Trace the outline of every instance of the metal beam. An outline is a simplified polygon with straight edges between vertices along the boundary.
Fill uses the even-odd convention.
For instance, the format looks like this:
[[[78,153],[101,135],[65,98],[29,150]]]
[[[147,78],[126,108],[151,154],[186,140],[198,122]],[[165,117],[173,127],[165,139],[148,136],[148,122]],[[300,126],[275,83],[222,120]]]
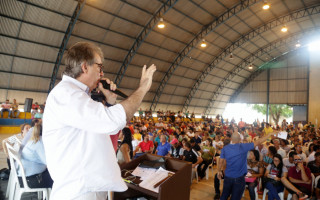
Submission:
[[[114,46],[114,45],[107,44],[105,43],[81,36],[73,34],[71,34],[71,36],[80,38],[84,40],[86,40],[99,44],[109,46],[115,48],[121,49],[122,50],[127,51],[127,49],[122,48]],[[39,27],[64,34],[65,32],[55,29],[41,25],[36,24],[31,22],[25,21],[22,22],[30,25]],[[148,57],[154,59],[171,64],[171,62],[169,62],[166,60],[161,59],[152,57],[145,54],[139,53],[137,53],[137,54]],[[19,21],[19,20],[13,17],[1,14],[0,15],[2,17],[4,17],[12,20],[16,20]],[[57,47],[50,45],[36,42],[32,41],[33,43],[37,43],[46,46],[53,47],[59,49],[59,47]],[[188,69],[193,70],[197,72],[201,72],[200,71],[186,66],[180,65],[182,67]],[[44,9],[46,9],[27,2],[25,2],[26,4],[38,7]],[[203,64],[208,64],[193,58],[191,58]],[[224,69],[219,67],[217,68],[228,72]],[[178,53],[168,50],[170,52],[178,54]],[[234,82],[234,83],[239,84],[238,82]],[[148,42],[145,41],[145,43],[149,43]],[[220,78],[222,77],[214,76]],[[83,20],[79,20],[77,21],[81,21]],[[153,44],[150,43],[152,46]],[[110,60],[109,58],[106,59]],[[30,39],[29,42],[31,42]],[[121,64],[122,62],[122,61],[120,62]],[[161,48],[163,47],[158,47]],[[51,11],[50,9],[49,11]],[[85,23],[87,23],[86,21]],[[212,56],[211,54],[210,56]],[[120,61],[116,61],[118,62]]]
[[[115,84],[120,85],[122,79],[126,70],[133,58],[140,46],[152,30],[162,16],[175,5],[178,0],[167,0],[157,11],[143,28],[143,29],[137,37],[137,38],[132,46],[129,50],[119,70],[115,79]]]
[[[250,55],[245,59],[235,68],[231,71],[219,85],[220,85],[217,90],[213,92],[210,103],[208,105],[207,109],[205,110],[205,114],[208,114],[216,99],[219,95],[220,92],[222,92],[224,86],[228,84],[228,80],[231,80],[234,76],[234,74],[236,74],[240,72],[242,68],[245,68],[248,64],[253,62],[254,60],[263,55],[267,52],[271,52],[273,50],[277,47],[289,44],[290,43],[295,42],[299,40],[307,35],[319,30],[320,28],[320,27],[316,27],[318,28],[313,28],[293,34],[292,34],[288,36],[277,40],[271,43],[266,45],[263,47],[259,49],[251,55]]]
[[[168,81],[171,77],[173,73],[183,60],[190,52],[201,40],[205,36],[214,30],[220,25],[224,23],[232,17],[237,14],[251,6],[260,1],[261,0],[244,0],[240,2],[240,3],[229,9],[209,24],[203,27],[201,31],[183,48],[179,54],[175,59],[167,71],[161,82],[160,86],[158,87],[157,92],[150,107],[150,109],[155,110],[158,102],[163,91]]]
[[[85,5],[86,0],[78,0],[78,2],[74,12],[71,18],[68,26],[61,44],[57,57],[53,70],[51,79],[48,91],[49,94],[55,85],[56,77],[59,70],[60,65],[63,57],[64,52],[66,48],[67,44],[72,32],[78,18],[84,5]]]
[[[299,10],[277,18],[272,20],[265,24],[264,24],[256,29],[251,31],[231,44],[224,50],[211,62],[197,79],[197,80],[194,84],[184,104],[183,109],[184,111],[187,110],[189,105],[192,100],[193,97],[200,86],[205,79],[216,66],[226,57],[233,51],[240,46],[249,41],[255,37],[262,34],[263,33],[270,30],[275,27],[282,25],[290,21],[311,15],[318,14],[320,13],[320,4],[316,4],[318,5]]]

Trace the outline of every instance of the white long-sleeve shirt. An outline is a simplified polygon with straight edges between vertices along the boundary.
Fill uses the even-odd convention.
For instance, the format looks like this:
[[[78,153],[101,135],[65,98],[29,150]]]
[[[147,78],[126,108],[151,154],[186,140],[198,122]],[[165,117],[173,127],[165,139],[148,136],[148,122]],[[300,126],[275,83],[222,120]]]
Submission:
[[[101,103],[93,101],[88,94],[89,89],[86,85],[73,78],[64,75],[62,81],[51,91],[46,102],[46,106],[43,118],[43,141],[45,149],[48,170],[54,182],[51,197],[52,200],[67,200],[72,199],[89,192],[108,191],[125,191],[127,188],[121,177],[120,169],[117,163],[115,152],[109,135],[119,133],[117,132],[126,126],[126,115],[124,109],[120,104],[107,108]]]

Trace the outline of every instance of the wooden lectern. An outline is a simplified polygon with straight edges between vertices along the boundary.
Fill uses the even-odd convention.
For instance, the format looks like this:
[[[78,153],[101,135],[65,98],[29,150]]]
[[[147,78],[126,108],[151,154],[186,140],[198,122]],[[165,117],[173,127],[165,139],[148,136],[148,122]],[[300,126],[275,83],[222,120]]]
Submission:
[[[124,192],[114,192],[114,200],[124,200],[128,198],[146,197],[147,199],[168,200],[189,200],[190,196],[191,175],[192,167],[191,163],[172,158],[168,158],[164,157],[165,159],[165,165],[167,170],[175,173],[174,175],[162,183],[159,187],[159,193],[154,192],[130,183],[126,183],[128,187],[128,190]],[[157,160],[162,157],[160,156],[150,154],[146,154],[126,164],[120,166],[121,170],[125,169],[128,170],[134,170],[139,164],[145,160]]]

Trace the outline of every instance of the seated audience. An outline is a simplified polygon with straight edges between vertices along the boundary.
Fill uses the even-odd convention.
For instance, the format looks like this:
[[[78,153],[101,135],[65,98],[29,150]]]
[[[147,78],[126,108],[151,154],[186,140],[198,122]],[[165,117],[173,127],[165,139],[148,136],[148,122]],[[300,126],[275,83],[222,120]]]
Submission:
[[[132,136],[131,132],[129,128],[124,128],[122,131],[123,136],[123,140],[121,143],[117,153],[117,159],[119,164],[127,163],[130,162],[133,157],[132,137]]]
[[[194,138],[192,138],[191,137],[190,142],[192,149],[194,149],[196,151],[200,151],[201,149],[199,145],[195,142]]]
[[[264,168],[262,164],[260,162],[260,156],[258,151],[256,150],[250,150],[249,153],[247,161],[247,167],[248,173],[246,177],[246,183],[248,186],[249,193],[250,197],[251,200],[256,200],[256,197],[254,189],[257,187],[258,183],[258,178],[262,177],[263,175]]]
[[[37,119],[42,119],[44,110],[44,106],[40,105],[42,106],[39,106],[39,112],[35,113],[34,118]]]
[[[165,135],[161,135],[160,140],[160,144],[159,142],[156,150],[156,154],[162,156],[169,156],[170,154],[169,155],[170,147],[171,149],[170,143],[167,142],[167,139]]]
[[[179,141],[175,138],[171,141],[171,145],[172,145],[169,152],[170,156],[171,157],[181,159],[183,158],[183,154],[184,150],[179,144]]]
[[[52,188],[53,182],[49,173],[46,166],[46,161],[44,147],[42,141],[42,126],[43,125],[39,124],[34,127],[30,139],[27,143],[23,149],[21,153],[21,160],[24,167],[25,172],[29,188]],[[18,174],[20,186],[23,187],[21,176],[21,169],[18,169]]]
[[[255,147],[256,151],[257,149],[260,155],[260,160],[261,162],[266,155],[267,157],[268,151],[268,149],[263,145],[265,144],[261,143],[259,144]]]
[[[314,145],[313,148],[313,150],[310,154],[306,160],[307,163],[315,160],[315,154],[316,152],[320,152],[320,145]]]
[[[308,163],[308,168],[310,169],[311,173],[313,173],[315,177],[319,176],[320,174],[320,152],[316,152],[318,153],[315,153],[315,160]],[[320,184],[319,181],[315,191],[316,197],[316,199],[320,199]]]
[[[152,153],[154,146],[153,142],[149,140],[149,135],[147,134],[143,136],[145,137],[144,138],[142,142],[140,142],[136,148],[133,153],[134,158],[136,158],[146,153]]]
[[[213,146],[212,147],[212,142],[211,138],[207,138],[205,142],[205,144],[200,151],[202,155],[201,156],[203,160],[199,165],[197,169],[198,173],[200,179],[204,178],[206,174],[206,171],[209,165],[212,163],[214,155],[215,155],[215,150]]]
[[[311,189],[312,184],[311,182],[312,180],[311,173],[310,169],[304,166],[303,167],[303,162],[301,158],[297,155],[294,155],[294,160],[295,166],[290,168],[288,174],[288,179],[292,184],[293,185],[301,191],[309,196],[311,196],[311,195],[312,187]],[[293,200],[297,200],[299,198],[299,194],[297,194],[293,191],[289,189],[288,190],[290,194],[291,192]]]
[[[1,105],[1,118],[3,118],[3,112],[7,111],[8,113],[9,111],[8,118],[10,118],[11,114],[11,109],[10,111],[11,105],[12,104],[10,104],[8,99],[3,103]]]
[[[294,155],[297,155],[297,153],[293,151],[292,150],[289,154],[289,157],[288,158],[284,158],[283,161],[284,166],[287,168],[288,171],[291,167],[295,166],[294,159]]]
[[[277,154],[276,153],[273,157],[273,159],[272,163],[268,165],[267,170],[266,168],[265,176],[264,180],[266,189],[268,189],[269,190],[268,195],[268,200],[272,200],[277,199],[275,200],[280,200],[280,198],[278,194],[279,193],[284,191],[284,186],[281,181],[282,177],[286,177],[288,172],[286,167],[283,164],[281,155]]]
[[[286,155],[286,151],[280,147],[280,140],[278,139],[274,139],[273,142],[274,146],[276,149],[278,154],[280,154],[282,158],[286,158],[287,156]]]
[[[9,169],[11,169],[7,147],[6,143],[8,143],[16,150],[14,151],[19,151],[20,146],[22,142],[22,140],[25,136],[29,130],[30,129],[30,125],[28,124],[22,124],[20,127],[21,131],[20,133],[9,137],[9,138],[4,139],[2,142],[2,146],[4,151],[7,156],[7,161]]]
[[[19,105],[16,101],[16,99],[13,99],[13,104],[11,105],[12,113],[12,117],[14,118],[18,118],[20,113],[19,108],[18,110]]]
[[[273,146],[269,146],[268,148],[268,152],[267,154],[263,159],[264,166],[267,166],[273,162],[273,157],[277,152],[276,148]]]
[[[185,149],[183,157],[183,160],[187,161],[192,163],[192,169],[191,182],[195,174],[196,166],[202,162],[204,160],[199,156],[198,152],[193,149],[190,143],[191,142],[185,142],[184,146],[182,147]]]

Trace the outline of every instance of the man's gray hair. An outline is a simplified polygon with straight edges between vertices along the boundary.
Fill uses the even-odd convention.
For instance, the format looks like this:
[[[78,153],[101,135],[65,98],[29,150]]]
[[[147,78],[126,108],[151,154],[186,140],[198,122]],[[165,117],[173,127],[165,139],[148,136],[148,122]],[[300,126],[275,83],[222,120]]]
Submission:
[[[97,46],[91,43],[85,42],[78,42],[69,48],[67,52],[65,54],[65,63],[66,67],[64,72],[62,73],[69,76],[73,78],[78,78],[83,72],[81,66],[84,62],[89,66],[90,66],[97,62],[95,58],[96,53],[101,59],[103,63],[104,58],[103,54],[100,48]]]

